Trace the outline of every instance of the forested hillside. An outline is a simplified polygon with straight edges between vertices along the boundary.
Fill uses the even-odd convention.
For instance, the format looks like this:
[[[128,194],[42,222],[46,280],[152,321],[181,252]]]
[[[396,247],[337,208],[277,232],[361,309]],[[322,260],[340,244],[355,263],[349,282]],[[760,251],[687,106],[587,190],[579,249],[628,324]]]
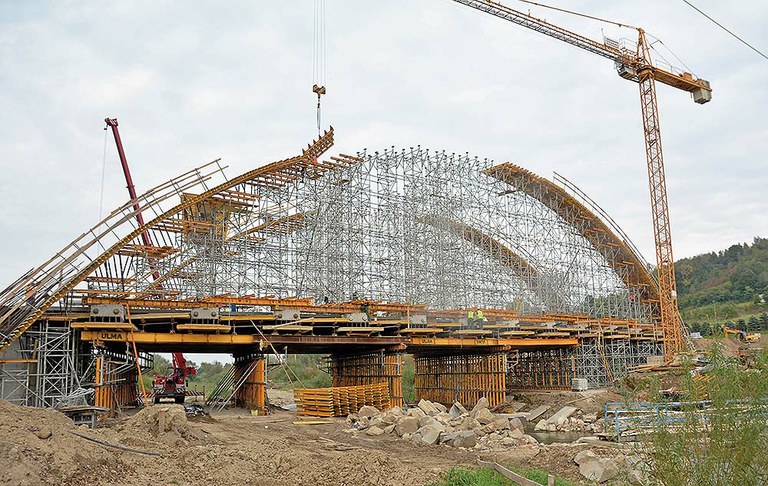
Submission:
[[[752,244],[736,244],[725,250],[691,257],[676,262],[676,270],[680,308],[684,318],[693,331],[701,331],[707,335],[712,328],[719,330],[720,325],[725,323],[738,328],[756,330],[761,329],[768,330],[768,306],[765,301],[768,296],[768,238],[755,238]]]

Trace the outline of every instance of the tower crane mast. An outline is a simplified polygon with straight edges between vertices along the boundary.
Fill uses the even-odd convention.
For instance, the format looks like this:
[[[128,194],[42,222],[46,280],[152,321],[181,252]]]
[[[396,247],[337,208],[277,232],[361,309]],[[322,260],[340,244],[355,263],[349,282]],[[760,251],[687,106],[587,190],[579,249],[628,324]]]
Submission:
[[[611,42],[607,39],[602,43],[490,0],[453,0],[456,2],[554,38],[613,61],[620,77],[639,83],[654,234],[658,278],[660,326],[663,333],[664,354],[668,359],[685,348],[682,325],[679,316],[669,213],[656,92],[656,81],[690,93],[697,104],[710,102],[712,92],[709,82],[686,72],[679,74],[654,66],[650,54],[650,47],[643,29],[637,27],[638,39],[636,50],[621,47],[618,42]]]

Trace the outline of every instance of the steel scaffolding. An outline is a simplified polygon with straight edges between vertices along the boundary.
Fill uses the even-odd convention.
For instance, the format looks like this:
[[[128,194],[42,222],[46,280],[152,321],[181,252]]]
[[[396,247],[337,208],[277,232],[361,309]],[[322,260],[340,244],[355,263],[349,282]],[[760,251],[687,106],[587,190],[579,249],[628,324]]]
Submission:
[[[76,304],[96,298],[130,299],[134,302],[183,304],[192,299],[253,297],[252,311],[272,312],[267,300],[301,298],[304,305],[361,301],[400,305],[409,320],[411,307],[424,314],[444,310],[449,318],[467,317],[467,309],[482,308],[509,314],[494,322],[496,335],[555,333],[569,327],[582,345],[572,351],[520,354],[509,380],[523,386],[567,386],[570,378],[586,378],[592,387],[604,384],[658,352],[658,313],[655,285],[643,259],[612,220],[604,222],[607,216],[566,180],[560,186],[510,163],[498,164],[478,157],[416,147],[362,152],[319,159],[334,142],[331,129],[295,157],[260,167],[231,179],[215,161],[152,189],[137,199],[149,221],[138,229],[133,202],[128,202],[44,264],[0,292],[0,351],[14,343],[27,363],[2,363],[0,393],[26,403],[48,405],[75,392],[84,382],[93,383],[94,351],[79,342],[65,320],[48,322],[43,315],[55,303],[65,315]],[[617,327],[632,328],[623,335],[609,328],[612,318]],[[536,358],[542,358],[549,371],[535,370]],[[19,397],[18,387],[30,390],[26,397]],[[377,311],[373,317],[387,318],[387,311]],[[138,237],[145,232],[151,246]]]

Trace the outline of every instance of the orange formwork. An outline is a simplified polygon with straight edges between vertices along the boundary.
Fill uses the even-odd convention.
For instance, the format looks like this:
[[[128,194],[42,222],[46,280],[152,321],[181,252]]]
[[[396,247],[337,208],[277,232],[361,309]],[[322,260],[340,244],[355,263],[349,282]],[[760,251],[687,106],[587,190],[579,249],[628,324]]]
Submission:
[[[94,406],[106,408],[110,410],[140,402],[137,384],[137,372],[135,367],[126,370],[123,362],[112,361],[108,356],[97,356],[95,366]]]
[[[380,410],[389,409],[390,397],[389,390],[386,382],[376,383],[377,384],[308,389],[294,389],[294,397],[297,407],[297,414],[303,415],[323,417],[344,416],[355,413],[362,407],[366,405],[373,406]]]
[[[506,380],[507,354],[503,352],[493,352],[489,353],[470,353],[446,355],[415,355],[415,387],[416,399],[424,399],[445,404],[450,404],[457,401],[466,406],[473,406],[483,397],[487,398],[491,407],[503,403],[506,398]]]
[[[237,391],[235,397],[235,404],[240,407],[246,408],[252,410],[256,410],[261,414],[266,413],[266,363],[264,357],[259,357],[255,359],[235,362],[237,382],[242,381],[242,385]]]
[[[403,406],[402,370],[403,366],[403,354],[399,352],[378,352],[369,354],[352,356],[346,356],[332,355],[329,361],[329,368],[333,381],[333,387],[340,387],[374,384],[383,382],[387,383],[390,395],[388,406]]]

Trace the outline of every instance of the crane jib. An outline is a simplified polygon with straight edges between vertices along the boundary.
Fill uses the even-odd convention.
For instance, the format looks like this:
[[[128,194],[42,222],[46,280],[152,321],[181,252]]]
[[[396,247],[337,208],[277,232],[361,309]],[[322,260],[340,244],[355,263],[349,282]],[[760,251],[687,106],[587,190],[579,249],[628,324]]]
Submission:
[[[453,0],[456,2],[567,43],[579,48],[613,61],[621,77],[638,83],[638,72],[649,69],[652,77],[658,82],[692,93],[696,102],[702,104],[711,100],[711,89],[709,84],[706,80],[698,79],[689,73],[676,74],[654,66],[650,61],[637,53],[602,43],[516,10],[501,4],[487,0]],[[644,35],[642,30],[638,29],[640,37]]]

